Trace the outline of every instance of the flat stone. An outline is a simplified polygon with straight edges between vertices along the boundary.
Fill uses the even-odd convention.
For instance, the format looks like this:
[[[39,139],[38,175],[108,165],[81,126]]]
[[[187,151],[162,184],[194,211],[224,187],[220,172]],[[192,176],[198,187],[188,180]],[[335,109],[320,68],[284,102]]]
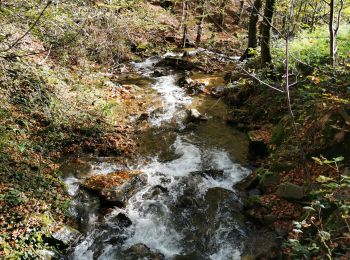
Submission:
[[[280,184],[276,193],[279,197],[287,199],[294,199],[299,200],[297,199],[302,199],[305,195],[303,187],[287,182]]]

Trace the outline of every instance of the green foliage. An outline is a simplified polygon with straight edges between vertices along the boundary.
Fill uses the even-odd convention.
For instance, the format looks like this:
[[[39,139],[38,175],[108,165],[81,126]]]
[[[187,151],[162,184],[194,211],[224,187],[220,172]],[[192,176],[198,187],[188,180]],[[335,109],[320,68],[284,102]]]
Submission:
[[[314,31],[304,30],[293,39],[290,43],[290,51],[291,59],[290,57],[291,66],[293,67],[304,66],[297,61],[299,60],[314,67],[322,66],[328,63],[329,59],[329,32],[327,26],[320,26],[322,27],[317,27]],[[338,50],[337,54],[338,56],[338,60],[342,61],[348,57],[350,48],[350,27],[346,24],[341,24],[338,34]],[[282,41],[277,42],[277,47],[274,51],[274,56],[277,63],[281,62],[282,64],[285,57],[285,42],[281,40]]]
[[[1,195],[0,199],[5,201],[8,205],[12,206],[16,206],[23,202],[25,202],[27,198],[25,196],[21,191],[14,188],[10,188],[5,194]]]
[[[350,187],[350,177],[343,175],[338,178],[320,175],[315,181],[319,184],[319,188],[312,191],[309,196],[311,201],[309,206],[304,206],[305,215],[301,221],[294,221],[294,238],[288,240],[284,245],[284,247],[290,248],[294,257],[299,258],[323,257],[330,258],[333,256],[344,256],[347,249],[337,243],[344,235],[350,233],[349,226],[350,217],[349,212],[350,207],[349,194],[341,195],[343,191],[347,191]],[[327,166],[331,164],[335,164],[341,162],[344,158],[341,156],[330,160],[323,158],[313,158],[318,163]],[[338,167],[333,169],[337,171]]]

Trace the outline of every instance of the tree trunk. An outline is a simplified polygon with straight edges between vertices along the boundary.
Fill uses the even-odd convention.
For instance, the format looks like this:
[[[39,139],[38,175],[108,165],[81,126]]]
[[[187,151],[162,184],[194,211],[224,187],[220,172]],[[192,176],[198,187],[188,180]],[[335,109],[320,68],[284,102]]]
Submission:
[[[221,2],[219,6],[220,18],[219,22],[220,28],[219,26],[219,31],[223,31],[225,27],[225,20],[226,10],[225,10],[226,8],[227,0],[221,0]]]
[[[255,50],[257,47],[257,24],[259,17],[259,13],[262,6],[262,1],[260,0],[255,0],[252,9],[250,17],[248,32],[248,46],[246,50],[243,54],[240,59],[242,61],[253,56],[252,50]]]
[[[329,23],[330,41],[330,63],[333,68],[335,65],[335,52],[336,46],[335,37],[336,39],[335,31],[334,18],[335,14],[334,13],[335,5],[334,0],[330,0],[330,4],[329,2],[330,8],[330,19]]]
[[[264,18],[262,26],[261,50],[261,61],[263,65],[267,63],[268,64],[270,64],[272,60],[271,53],[270,45],[271,35],[271,27],[272,19],[274,12],[275,4],[275,0],[266,0],[266,2],[264,12]]]
[[[183,48],[186,48],[186,44],[188,43],[188,11],[189,7],[188,0],[184,0],[183,3],[184,20],[183,27]]]
[[[237,17],[235,21],[235,24],[238,25],[240,24],[242,15],[243,13],[244,5],[245,1],[244,0],[240,0],[240,4],[239,11],[237,15]]]
[[[202,33],[203,29],[203,25],[204,21],[206,8],[205,3],[206,0],[202,1],[201,2],[201,15],[198,19],[197,24],[197,28],[196,45],[198,46],[201,42]]]
[[[318,2],[316,2],[314,8],[313,6],[313,10],[311,18],[311,22],[309,23],[310,27],[310,31],[311,33],[314,29],[316,16],[318,11]]]

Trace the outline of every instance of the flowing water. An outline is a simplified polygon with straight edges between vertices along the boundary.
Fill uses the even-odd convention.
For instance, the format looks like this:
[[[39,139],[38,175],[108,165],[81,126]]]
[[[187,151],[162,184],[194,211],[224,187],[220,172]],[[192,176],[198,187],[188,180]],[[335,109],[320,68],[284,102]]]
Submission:
[[[244,245],[249,236],[249,225],[242,215],[240,198],[233,185],[249,174],[249,170],[241,165],[246,164],[247,144],[246,136],[225,125],[224,118],[227,108],[223,102],[210,97],[190,96],[176,84],[180,73],[164,68],[160,68],[165,74],[160,77],[152,77],[155,64],[160,58],[150,58],[143,62],[134,64],[135,69],[143,78],[153,83],[148,86],[157,92],[161,103],[160,109],[155,109],[148,120],[153,127],[140,135],[140,154],[137,159],[121,164],[111,158],[101,158],[89,159],[90,167],[84,170],[85,176],[79,176],[79,170],[67,170],[65,180],[74,199],[71,212],[78,218],[85,235],[74,249],[68,259],[240,259]],[[120,169],[133,169],[142,170],[148,182],[130,198],[125,208],[114,208],[105,212],[100,212],[98,199],[79,188],[79,183],[86,175],[107,174]],[[194,124],[186,122],[186,109],[194,107],[209,117],[208,121]],[[208,83],[213,85],[221,83],[216,81]]]

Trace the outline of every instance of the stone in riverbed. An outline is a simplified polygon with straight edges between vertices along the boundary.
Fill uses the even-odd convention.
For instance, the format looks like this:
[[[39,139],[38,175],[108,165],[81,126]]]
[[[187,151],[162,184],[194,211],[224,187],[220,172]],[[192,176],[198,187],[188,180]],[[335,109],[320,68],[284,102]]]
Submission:
[[[297,200],[302,199],[305,195],[305,193],[303,187],[287,182],[281,184],[280,185],[276,193],[279,197],[286,199],[293,199]]]
[[[82,186],[87,189],[96,193],[100,199],[101,203],[106,206],[111,206],[124,207],[130,197],[136,193],[146,182],[145,176],[141,175],[139,171],[123,171],[104,175],[99,175],[88,178],[82,183]]]
[[[155,70],[151,75],[151,76],[156,77],[160,77],[165,76],[165,73],[159,70]]]
[[[226,90],[225,86],[218,86],[213,88],[212,88],[211,92],[214,97],[221,97],[225,94],[225,90]]]
[[[162,254],[157,250],[152,250],[144,244],[141,243],[133,245],[127,249],[124,253],[126,258],[129,259],[147,259],[156,260],[165,259],[164,255]]]
[[[53,238],[61,243],[66,246],[68,246],[76,242],[80,236],[82,234],[74,228],[64,225],[61,227],[55,232],[52,235]]]
[[[142,113],[138,118],[137,121],[142,122],[140,121],[145,121],[149,119],[150,115],[148,112],[146,112]]]
[[[192,109],[188,110],[188,121],[191,122],[195,122],[206,121],[208,120],[207,116],[203,115],[196,109]]]

